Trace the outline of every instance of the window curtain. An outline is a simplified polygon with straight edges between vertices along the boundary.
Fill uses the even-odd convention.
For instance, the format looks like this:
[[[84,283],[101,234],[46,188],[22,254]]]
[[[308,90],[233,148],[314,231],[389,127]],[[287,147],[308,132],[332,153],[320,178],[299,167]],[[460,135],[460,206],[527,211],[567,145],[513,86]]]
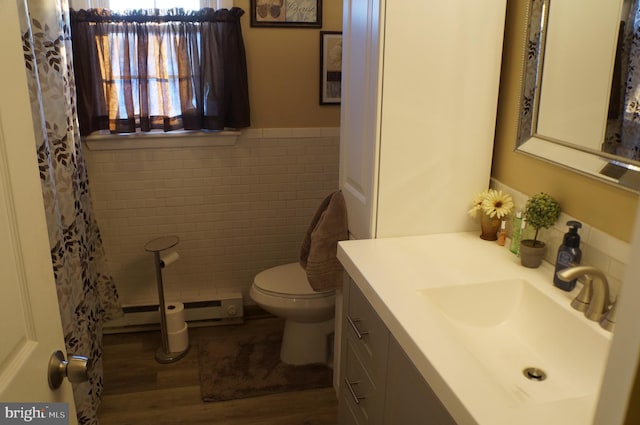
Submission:
[[[178,129],[197,130],[222,130],[226,128],[242,128],[250,125],[247,69],[245,52],[240,23],[244,11],[238,8],[215,10],[207,8],[187,13],[178,8],[166,11],[152,10],[140,10],[121,14],[101,9],[71,11],[71,21],[80,128],[83,135],[98,130],[108,130],[113,133],[126,133],[156,129],[167,131]]]
[[[58,301],[67,353],[87,356],[93,361],[88,382],[73,385],[79,424],[98,424],[96,413],[103,389],[102,366],[102,326],[105,321],[122,315],[117,292],[107,264],[100,234],[92,209],[87,175],[75,111],[75,93],[68,14],[68,6],[65,0],[27,0],[20,3],[21,27],[26,69],[32,108],[37,153]]]

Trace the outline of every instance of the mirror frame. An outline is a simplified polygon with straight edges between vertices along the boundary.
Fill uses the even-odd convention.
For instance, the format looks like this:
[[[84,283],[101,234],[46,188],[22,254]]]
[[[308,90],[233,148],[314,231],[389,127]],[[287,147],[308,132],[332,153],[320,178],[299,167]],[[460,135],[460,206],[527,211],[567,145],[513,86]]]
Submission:
[[[553,138],[537,133],[537,126],[540,90],[544,66],[544,55],[550,0],[530,0],[527,6],[527,16],[525,40],[525,49],[522,61],[521,86],[516,143],[515,151],[552,163],[579,173],[636,193],[640,193],[640,162]]]

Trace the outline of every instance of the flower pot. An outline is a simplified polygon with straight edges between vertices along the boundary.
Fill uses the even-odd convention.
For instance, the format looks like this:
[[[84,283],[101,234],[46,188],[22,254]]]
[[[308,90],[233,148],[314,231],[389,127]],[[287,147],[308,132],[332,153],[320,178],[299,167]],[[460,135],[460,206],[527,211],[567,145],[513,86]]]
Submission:
[[[546,250],[546,244],[541,241],[537,241],[529,239],[526,239],[521,241],[519,249],[521,261],[522,265],[529,268],[536,268],[540,266],[544,257]]]
[[[481,219],[481,233],[480,238],[484,240],[492,241],[496,241],[498,239],[497,235],[500,225],[500,219],[496,218],[492,218],[485,214],[482,214]]]

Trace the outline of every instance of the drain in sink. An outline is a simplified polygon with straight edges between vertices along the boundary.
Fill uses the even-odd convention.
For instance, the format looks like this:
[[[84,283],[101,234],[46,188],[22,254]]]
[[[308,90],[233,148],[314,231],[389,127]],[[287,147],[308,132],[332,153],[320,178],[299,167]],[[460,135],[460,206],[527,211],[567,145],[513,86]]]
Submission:
[[[533,381],[541,381],[545,380],[547,376],[545,372],[542,370],[538,368],[532,367],[528,367],[523,370],[523,373],[526,378]]]

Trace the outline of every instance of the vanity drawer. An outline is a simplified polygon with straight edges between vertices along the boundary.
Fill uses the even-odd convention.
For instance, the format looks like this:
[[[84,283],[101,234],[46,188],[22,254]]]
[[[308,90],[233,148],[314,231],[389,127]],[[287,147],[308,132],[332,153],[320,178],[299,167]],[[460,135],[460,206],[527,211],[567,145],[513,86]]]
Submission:
[[[349,402],[345,400],[341,400],[339,403],[338,420],[340,425],[364,425],[364,423],[359,420],[358,416],[354,410],[353,410],[352,406]]]
[[[341,399],[340,406],[341,415],[347,415],[341,419],[341,424],[346,424],[355,423],[363,425],[378,425],[382,424],[383,413],[382,409],[383,405],[383,393],[376,385],[363,365],[362,360],[358,355],[353,345],[353,341],[347,340],[345,351],[346,357],[342,360],[345,362],[341,385],[340,394]]]
[[[390,366],[387,370],[385,407],[383,425],[389,425],[409,424],[414,425],[456,425],[456,423],[432,389],[424,379],[394,337],[391,336],[389,345],[388,362]]]
[[[375,371],[384,370],[386,362],[386,358],[389,338],[389,333],[386,327],[354,282],[350,281],[348,286],[349,290],[348,297],[345,298],[345,316],[343,332],[347,339],[352,341],[354,349],[359,355],[368,371]],[[377,376],[373,376],[374,381],[383,380]]]
[[[454,420],[394,337],[355,283],[347,276],[343,289],[344,298],[343,303],[344,318],[342,327],[341,366],[338,419],[339,425],[456,425]]]

